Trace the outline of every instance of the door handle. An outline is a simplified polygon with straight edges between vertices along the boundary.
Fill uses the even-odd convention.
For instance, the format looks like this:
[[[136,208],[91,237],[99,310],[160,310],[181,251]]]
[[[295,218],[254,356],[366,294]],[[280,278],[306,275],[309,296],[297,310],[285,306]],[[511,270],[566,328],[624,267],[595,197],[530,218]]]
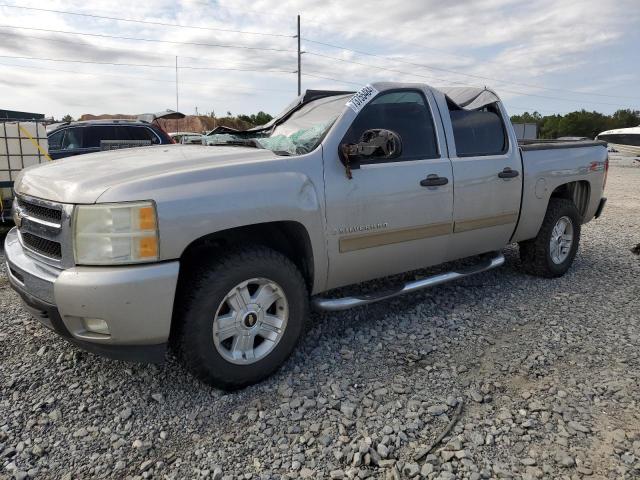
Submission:
[[[501,178],[513,178],[518,176],[519,172],[508,167],[505,167],[502,171],[498,173],[498,177]]]
[[[420,185],[424,187],[442,186],[448,184],[448,178],[444,177],[441,177],[436,174],[429,174],[426,178],[420,181]]]

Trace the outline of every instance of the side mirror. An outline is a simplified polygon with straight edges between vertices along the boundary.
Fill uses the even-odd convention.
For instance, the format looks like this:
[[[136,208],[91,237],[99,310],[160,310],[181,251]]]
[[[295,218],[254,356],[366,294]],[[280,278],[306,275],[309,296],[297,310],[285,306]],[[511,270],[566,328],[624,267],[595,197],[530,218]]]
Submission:
[[[345,143],[340,145],[340,157],[342,162],[348,170],[360,168],[360,160],[373,158],[386,160],[398,158],[401,154],[402,150],[402,142],[400,136],[396,133],[390,130],[382,129],[371,129],[365,131],[362,135],[359,142],[355,144],[349,144]]]

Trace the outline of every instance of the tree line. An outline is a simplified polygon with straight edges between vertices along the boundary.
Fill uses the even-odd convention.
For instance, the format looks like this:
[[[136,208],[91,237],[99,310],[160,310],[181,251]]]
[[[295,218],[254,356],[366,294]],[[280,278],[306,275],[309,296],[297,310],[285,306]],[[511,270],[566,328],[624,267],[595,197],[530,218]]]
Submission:
[[[576,136],[594,138],[601,132],[612,129],[640,126],[640,110],[621,109],[609,116],[595,111],[591,112],[583,110],[562,115],[558,114],[543,116],[536,111],[532,113],[526,112],[524,114],[511,116],[511,122],[516,123],[536,123],[538,127],[538,138],[551,139],[567,136]]]

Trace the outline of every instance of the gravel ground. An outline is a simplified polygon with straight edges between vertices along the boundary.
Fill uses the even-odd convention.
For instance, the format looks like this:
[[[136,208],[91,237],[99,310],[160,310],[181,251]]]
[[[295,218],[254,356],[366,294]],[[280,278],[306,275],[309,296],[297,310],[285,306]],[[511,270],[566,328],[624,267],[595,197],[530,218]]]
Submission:
[[[507,266],[478,276],[407,297],[339,314],[315,315],[309,336],[281,371],[261,384],[229,395],[198,383],[171,358],[164,366],[141,366],[106,360],[81,351],[57,338],[25,313],[3,274],[0,280],[0,478],[212,478],[216,479],[291,478],[640,478],[640,257],[630,250],[640,242],[640,163],[627,159],[613,159],[606,192],[609,202],[602,218],[584,226],[581,248],[571,271],[561,279],[547,280],[521,274],[516,247],[506,248]],[[458,420],[452,430],[430,453],[427,449],[452,420]]]

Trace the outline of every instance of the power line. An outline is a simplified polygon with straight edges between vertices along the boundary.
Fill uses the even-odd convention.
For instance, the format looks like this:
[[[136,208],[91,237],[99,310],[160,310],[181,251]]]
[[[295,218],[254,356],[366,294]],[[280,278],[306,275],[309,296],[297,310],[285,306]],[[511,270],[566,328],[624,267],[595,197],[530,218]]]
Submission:
[[[334,81],[340,83],[354,85],[362,86],[364,84],[357,82],[347,81],[334,78],[320,75],[318,75],[319,72],[310,71],[305,69],[302,73],[303,76],[307,76],[319,79],[322,79]]]
[[[124,77],[138,80],[174,84],[176,79],[162,79],[155,77],[149,77],[122,73],[88,72],[60,69],[41,66],[36,66],[20,65],[9,63],[0,62],[1,66],[13,67],[15,68],[35,70],[44,70],[65,73],[71,73],[76,75],[95,76],[103,77],[106,76],[120,78]],[[196,85],[222,88],[226,90],[240,92],[249,93],[252,91],[264,91],[286,93],[290,93],[291,89],[273,89],[257,87],[248,87],[245,89],[237,89],[235,85],[221,84],[212,85],[210,82],[196,82],[184,80],[180,80],[180,84]]]
[[[85,17],[132,23],[181,28],[214,31],[261,36],[288,38],[292,38],[295,36],[291,35],[272,33],[248,31],[211,27],[188,25],[173,23],[145,20],[99,15],[61,10],[49,9],[19,5],[0,4],[1,7],[20,9],[33,11],[37,11]]]
[[[225,10],[231,12],[240,12],[244,15],[253,15],[284,19],[282,15],[253,10],[252,9],[236,8],[232,8],[225,6],[220,6],[219,4],[206,1],[202,0],[187,0],[188,3],[196,3],[220,10]]]
[[[305,51],[306,54],[341,62],[353,64],[369,68],[373,68],[415,77],[430,79],[467,86],[471,86],[469,84],[462,82],[430,76],[421,75],[413,72],[409,72],[373,65],[321,54],[315,52]],[[535,97],[555,100],[574,103],[584,103],[595,104],[619,107],[628,108],[628,106],[624,105],[600,102],[588,100],[562,98],[510,90],[501,88],[501,91],[518,95]]]
[[[59,59],[36,57],[0,55],[0,58],[5,58],[31,60],[58,62],[68,63],[87,64],[118,66],[140,67],[147,68],[169,68],[174,69],[176,65],[164,65],[142,64],[129,63],[107,62],[90,61],[86,60],[79,60]],[[178,69],[201,70],[211,70],[234,71],[268,73],[285,73],[287,74],[296,73],[295,71],[279,70],[263,70],[236,68],[201,66],[179,66]]]
[[[638,100],[638,97],[628,97],[604,94],[592,93],[583,92],[565,89],[561,89],[525,83],[506,80],[461,72],[459,71],[416,63],[372,53],[353,49],[329,43],[319,41],[307,38],[302,39],[308,42],[354,53],[361,55],[369,56],[385,60],[392,61],[431,70],[439,71],[484,80],[488,80],[494,82],[498,82],[546,90],[551,90],[581,95],[587,94],[589,95],[606,97]]]
[[[22,37],[32,38],[49,42],[54,42],[67,44],[78,45],[71,39],[67,39],[47,38],[35,35],[22,34]],[[99,52],[103,50],[108,50],[122,54],[124,52],[114,47],[101,46],[90,44],[86,44],[86,46],[90,47]],[[145,50],[133,50],[129,49],[125,52],[128,54],[133,53],[138,53],[150,56],[158,57],[166,59],[166,54],[157,54],[151,53]],[[187,59],[201,61],[213,61],[217,63],[218,59],[199,56],[195,57],[180,55],[180,59]],[[249,68],[260,67],[256,65],[248,65]],[[295,67],[292,67],[292,73],[295,73]]]
[[[292,53],[296,50],[265,47],[246,46],[227,44],[176,41],[123,36],[83,32],[75,32],[63,30],[56,30],[40,28],[5,25],[0,25],[0,28],[14,29],[36,31],[61,34],[69,35],[86,36],[101,38],[118,39],[132,41],[150,42],[180,45],[186,45],[210,47],[227,48],[251,50],[268,51]]]
[[[335,57],[309,51],[305,51],[305,54],[327,59],[333,60],[345,63],[352,64],[369,68],[373,68],[377,69],[414,77],[418,77],[429,80],[445,81],[446,82],[453,83],[465,86],[472,86],[472,85],[458,81],[442,79],[442,78],[417,74],[412,72],[407,72],[403,71],[380,66],[363,63],[351,60],[342,59],[338,57]]]

